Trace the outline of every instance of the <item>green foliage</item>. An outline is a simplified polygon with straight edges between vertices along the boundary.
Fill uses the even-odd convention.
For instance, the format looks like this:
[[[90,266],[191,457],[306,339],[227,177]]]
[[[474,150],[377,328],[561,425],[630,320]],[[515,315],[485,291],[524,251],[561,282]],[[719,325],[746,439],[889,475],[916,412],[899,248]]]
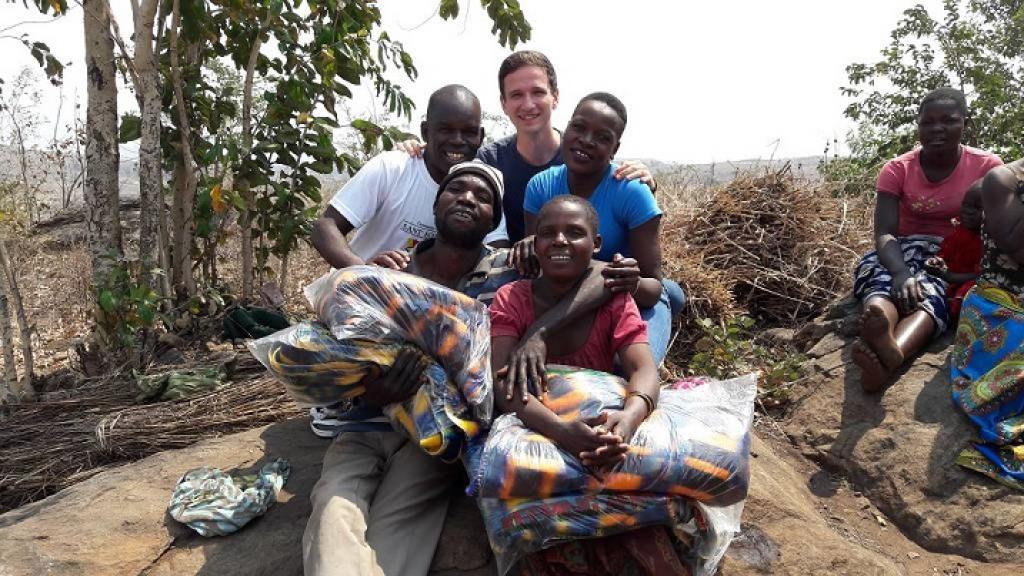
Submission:
[[[787,350],[764,346],[756,342],[751,331],[755,324],[754,320],[746,316],[738,316],[719,324],[708,318],[699,319],[698,323],[704,335],[695,343],[696,352],[689,363],[689,373],[723,379],[736,377],[756,371],[760,371],[759,398],[765,405],[776,406],[787,402],[789,385],[801,377],[801,367],[805,359],[802,355],[793,353]]]
[[[963,90],[967,96],[972,119],[965,134],[965,143],[997,152],[1008,158],[1016,158],[1024,154],[1024,108],[1020,104],[1024,95],[1024,61],[1019,50],[1024,36],[1024,4],[1016,0],[944,0],[942,19],[935,19],[921,4],[906,10],[876,63],[853,63],[846,68],[849,83],[841,92],[854,100],[845,110],[846,116],[859,123],[854,138],[861,146],[852,153],[861,165],[873,165],[911,149],[916,140],[916,120],[918,105],[928,91],[941,86],[951,86]]]
[[[161,299],[146,282],[140,282],[137,269],[125,260],[108,254],[108,274],[96,286],[97,305],[94,312],[97,335],[106,348],[112,350],[133,348],[136,334],[141,330],[152,329],[160,318],[158,313]],[[161,270],[153,270],[153,274],[162,274]]]
[[[818,173],[835,195],[840,197],[874,195],[877,176],[882,167],[882,162],[874,159],[873,153],[864,153],[863,147],[870,144],[864,141],[863,132],[858,135],[851,135],[850,141],[852,152],[850,156],[840,156],[831,146],[838,146],[838,141],[834,140],[830,145],[825,148],[822,160],[818,164]]]

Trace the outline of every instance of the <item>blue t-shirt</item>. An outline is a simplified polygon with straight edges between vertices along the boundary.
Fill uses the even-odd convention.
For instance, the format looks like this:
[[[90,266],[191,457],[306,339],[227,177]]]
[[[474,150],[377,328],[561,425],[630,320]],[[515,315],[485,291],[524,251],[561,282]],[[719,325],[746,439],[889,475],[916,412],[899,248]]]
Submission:
[[[537,166],[528,163],[517,150],[516,134],[513,134],[482,147],[478,150],[477,158],[487,164],[496,168],[502,172],[504,182],[503,207],[509,241],[514,243],[525,237],[525,226],[523,210],[526,187],[531,178],[550,167],[563,164],[560,148],[545,165]]]
[[[610,164],[601,181],[588,200],[594,206],[599,218],[599,232],[602,237],[602,247],[597,256],[601,261],[611,261],[615,253],[632,256],[629,244],[629,231],[662,214],[649,187],[638,180],[616,180],[613,176],[614,164]],[[570,193],[567,178],[567,168],[563,165],[550,168],[532,178],[527,186],[524,211],[536,215],[545,203],[556,196]]]

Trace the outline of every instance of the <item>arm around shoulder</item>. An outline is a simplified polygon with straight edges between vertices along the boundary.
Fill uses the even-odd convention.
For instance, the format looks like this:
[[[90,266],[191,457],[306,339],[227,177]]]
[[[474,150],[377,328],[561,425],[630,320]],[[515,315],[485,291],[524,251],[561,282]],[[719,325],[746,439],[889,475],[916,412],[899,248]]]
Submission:
[[[313,246],[328,264],[335,268],[343,268],[366,263],[352,251],[345,237],[354,227],[345,217],[332,206],[328,206],[327,210],[314,224],[311,239]]]

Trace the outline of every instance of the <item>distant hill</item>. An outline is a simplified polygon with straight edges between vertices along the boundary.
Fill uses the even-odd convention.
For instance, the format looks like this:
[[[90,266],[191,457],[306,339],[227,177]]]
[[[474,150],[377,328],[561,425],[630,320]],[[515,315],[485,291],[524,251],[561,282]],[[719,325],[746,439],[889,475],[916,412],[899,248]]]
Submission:
[[[817,168],[821,158],[817,156],[789,158],[767,160],[763,159],[753,159],[718,162],[706,164],[686,164],[646,158],[636,159],[646,164],[658,178],[675,180],[696,186],[720,184],[734,179],[738,173],[765,169],[778,170],[788,163],[795,176],[815,180],[820,177]]]
[[[778,169],[788,162],[795,175],[811,179],[818,179],[817,167],[820,157],[811,157],[767,160],[757,159],[717,162],[709,164],[686,164],[646,158],[638,159],[647,165],[659,179],[692,186],[704,186],[723,183],[732,179],[740,172],[765,168]],[[39,196],[55,210],[60,208],[60,188],[58,171],[40,151],[29,151],[28,170],[34,182],[42,179]],[[128,145],[121,147],[121,161],[119,182],[121,198],[137,198],[139,193],[137,147]],[[20,156],[13,147],[0,145],[0,180],[21,180]],[[329,174],[320,177],[325,197],[333,193],[349,178],[344,174]],[[80,168],[73,159],[68,159],[65,169],[68,175],[76,174]],[[81,190],[75,193],[73,203],[81,203]]]

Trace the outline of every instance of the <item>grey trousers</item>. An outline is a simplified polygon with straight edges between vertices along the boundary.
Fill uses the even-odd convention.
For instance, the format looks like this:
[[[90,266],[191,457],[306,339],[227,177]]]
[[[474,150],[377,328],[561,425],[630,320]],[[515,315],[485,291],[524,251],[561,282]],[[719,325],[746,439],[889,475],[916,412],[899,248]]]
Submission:
[[[429,456],[398,432],[345,432],[335,439],[325,455],[322,474],[311,495],[312,511],[303,538],[304,573],[308,576],[427,576],[442,529],[448,506],[451,484],[458,476],[458,466],[445,464]]]

